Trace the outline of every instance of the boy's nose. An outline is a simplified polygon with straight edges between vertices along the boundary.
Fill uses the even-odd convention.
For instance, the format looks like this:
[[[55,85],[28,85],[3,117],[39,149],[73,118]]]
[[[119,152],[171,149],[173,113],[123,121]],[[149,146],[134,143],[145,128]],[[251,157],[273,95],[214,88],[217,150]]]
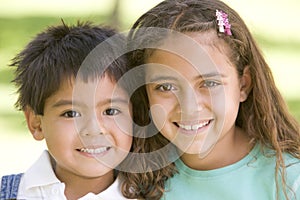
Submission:
[[[95,117],[93,117],[88,119],[81,121],[83,122],[78,123],[78,131],[81,136],[86,136],[103,135],[104,133],[104,129],[102,126],[101,128],[97,118]]]
[[[84,131],[80,131],[80,135],[83,136],[91,136],[101,135],[105,134],[101,131],[87,130],[82,130]]]

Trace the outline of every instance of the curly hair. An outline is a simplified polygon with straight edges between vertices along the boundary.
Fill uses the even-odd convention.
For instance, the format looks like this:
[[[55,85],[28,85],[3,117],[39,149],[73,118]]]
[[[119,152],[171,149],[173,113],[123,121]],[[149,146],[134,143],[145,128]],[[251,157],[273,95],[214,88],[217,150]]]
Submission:
[[[176,151],[176,147],[160,134],[155,128],[152,129],[144,127],[150,124],[149,111],[149,107],[144,105],[149,105],[147,95],[143,85],[132,94],[131,99],[133,110],[133,119],[135,123],[133,132],[134,136],[131,152],[133,154],[129,154],[122,164],[120,165],[132,171],[120,170],[119,175],[124,181],[122,185],[122,192],[124,196],[128,198],[149,199],[159,199],[162,195],[164,191],[164,185],[165,181],[176,173],[175,164],[168,160],[175,156],[171,156],[169,155]],[[168,145],[172,146],[171,147],[168,152],[164,151],[157,152],[162,148]],[[148,137],[153,129],[158,134]],[[148,154],[154,152],[157,153],[150,155]],[[139,155],[137,156],[132,155],[134,154]],[[159,170],[153,170],[153,168],[157,169]],[[139,170],[133,170],[137,168]]]
[[[283,153],[288,153],[297,158],[300,158],[300,143],[299,124],[291,115],[285,102],[275,84],[270,68],[266,62],[259,48],[243,20],[237,12],[224,3],[218,0],[165,0],[141,16],[134,24],[128,35],[128,43],[129,49],[134,50],[129,56],[130,68],[143,65],[151,54],[152,49],[144,48],[146,43],[150,44],[159,42],[164,39],[165,35],[156,35],[151,32],[151,28],[165,28],[183,33],[192,32],[205,32],[213,30],[217,32],[218,28],[215,15],[216,9],[221,10],[227,13],[231,26],[232,35],[230,36],[218,32],[218,37],[224,40],[227,45],[231,48],[231,52],[229,56],[230,61],[235,65],[240,76],[243,74],[244,69],[248,66],[250,71],[252,82],[252,87],[250,92],[246,101],[241,103],[236,121],[236,125],[242,128],[249,136],[252,142],[260,143],[262,147],[267,147],[273,149],[276,155],[276,187],[279,188],[279,172],[281,175],[281,183],[286,186],[284,192],[287,199],[285,172],[285,165],[283,157]],[[143,185],[143,181],[147,179],[152,184],[151,191],[147,191],[147,195],[137,196],[149,199],[160,199],[164,190],[164,181],[168,178],[173,176],[176,171],[173,163],[163,169],[145,174],[137,174],[131,177],[128,176],[127,187],[131,185]],[[153,141],[165,141],[159,133],[148,141],[140,143],[136,142],[135,151],[144,152],[143,147],[151,150],[159,148],[156,144],[165,144],[162,142],[158,143]],[[146,184],[148,190],[150,184]],[[143,97],[147,98],[146,93]],[[136,140],[143,140],[139,138]]]

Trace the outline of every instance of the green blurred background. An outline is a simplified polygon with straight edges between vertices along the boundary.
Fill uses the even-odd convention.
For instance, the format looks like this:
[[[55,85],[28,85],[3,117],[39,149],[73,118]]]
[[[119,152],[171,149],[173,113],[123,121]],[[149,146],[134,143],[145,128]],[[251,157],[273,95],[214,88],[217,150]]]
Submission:
[[[68,24],[74,23],[78,20],[90,20],[98,24],[110,24],[121,31],[127,31],[135,20],[143,13],[162,0],[63,0],[53,0],[49,1],[43,0],[0,0],[0,96],[0,157],[1,161],[0,168],[0,175],[11,173],[24,172],[39,155],[45,147],[44,142],[38,142],[33,140],[26,126],[22,113],[18,111],[13,107],[16,100],[16,89],[10,82],[14,76],[8,66],[9,62],[36,34],[50,25],[60,24],[62,18]],[[288,104],[291,113],[300,121],[300,28],[298,13],[300,8],[300,0],[277,0],[276,2],[272,0],[225,0],[229,5],[236,9],[246,22],[257,41],[261,47],[266,58],[271,67],[277,84]]]

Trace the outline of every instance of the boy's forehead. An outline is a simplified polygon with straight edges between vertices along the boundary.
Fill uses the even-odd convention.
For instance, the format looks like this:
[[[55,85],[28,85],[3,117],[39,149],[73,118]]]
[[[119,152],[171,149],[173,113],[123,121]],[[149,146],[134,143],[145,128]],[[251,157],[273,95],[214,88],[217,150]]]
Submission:
[[[82,78],[71,76],[61,81],[59,87],[46,101],[49,99],[51,100],[57,99],[61,99],[63,98],[78,102],[81,101],[87,101],[106,98],[106,99],[113,98],[119,96],[126,96],[127,94],[126,92],[115,79],[106,73],[104,75],[93,78],[88,78],[87,80],[83,80]]]
[[[103,78],[96,84],[93,82],[86,82],[82,81],[77,85],[76,83],[72,84],[71,82],[65,81],[58,91],[53,95],[46,99],[44,110],[44,112],[51,112],[51,110],[62,109],[74,107],[83,111],[96,111],[97,108],[102,109],[112,105],[125,106],[129,108],[131,107],[130,99],[126,92],[122,88],[117,86],[116,82],[111,81],[109,78]]]
[[[127,99],[127,94],[125,90],[114,78],[109,75],[109,74],[106,73],[102,76],[97,77],[99,78],[88,79],[87,81],[80,79],[76,79],[73,86],[73,98],[75,98],[81,100],[92,100],[90,99],[99,100],[110,99],[122,97],[126,97]]]

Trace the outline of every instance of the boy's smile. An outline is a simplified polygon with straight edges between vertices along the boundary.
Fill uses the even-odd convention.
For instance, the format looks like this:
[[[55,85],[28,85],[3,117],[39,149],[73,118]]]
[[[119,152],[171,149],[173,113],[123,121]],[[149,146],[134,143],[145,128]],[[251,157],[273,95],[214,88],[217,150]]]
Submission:
[[[113,80],[106,74],[104,76],[94,81],[83,82],[79,80],[74,81],[64,81],[64,83],[58,91],[47,99],[45,104],[44,115],[40,115],[40,129],[37,133],[41,138],[45,138],[50,154],[54,157],[56,162],[55,169],[58,177],[68,176],[69,173],[87,177],[99,177],[109,172],[114,168],[125,158],[131,147],[132,137],[131,107],[128,96],[124,90],[117,86]]]
[[[78,151],[89,154],[103,154],[105,152],[109,151],[111,148],[111,146],[107,146],[109,147],[101,147],[97,148],[95,147],[85,148],[77,149]]]

